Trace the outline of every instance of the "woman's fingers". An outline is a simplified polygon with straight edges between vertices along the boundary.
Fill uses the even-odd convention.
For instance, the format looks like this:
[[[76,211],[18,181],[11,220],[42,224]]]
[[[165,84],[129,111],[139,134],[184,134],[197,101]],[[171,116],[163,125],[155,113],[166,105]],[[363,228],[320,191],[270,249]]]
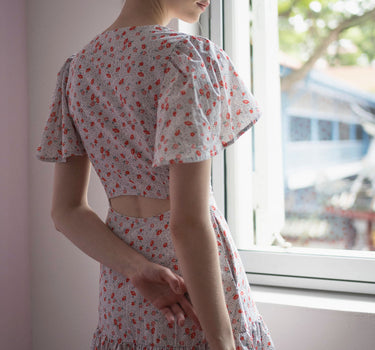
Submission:
[[[149,275],[153,282],[154,283],[166,283],[169,287],[172,294],[168,296],[167,295],[159,294],[152,302],[157,309],[159,309],[170,323],[176,320],[178,325],[182,326],[185,321],[185,313],[201,330],[201,326],[197,316],[188,297],[184,295],[187,291],[183,278],[173,272],[168,268],[159,265],[155,272],[157,273]]]
[[[202,329],[199,320],[189,300],[184,296],[183,296],[179,299],[179,303],[186,314],[199,328],[201,331]]]
[[[200,330],[202,330],[199,320],[189,301],[185,297],[181,297],[178,304],[173,304],[169,307],[165,307],[160,309],[160,310],[166,318],[169,323],[173,323],[176,320],[179,326],[183,326],[185,322],[185,314],[193,321]]]
[[[180,282],[181,294],[185,294],[187,291],[187,290],[184,280],[181,276],[177,275],[176,276],[177,278]]]
[[[160,309],[160,310],[166,318],[169,323],[173,323],[175,319],[172,311],[169,307],[167,307]]]
[[[180,306],[181,305],[175,304],[174,303],[171,307],[172,310],[177,320],[177,324],[181,327],[183,327],[185,320],[184,312]]]
[[[183,294],[184,292],[184,288],[185,287],[181,286],[181,282],[177,275],[173,273],[170,269],[166,268],[163,268],[160,272],[159,277],[160,275],[160,279],[168,284],[172,290],[173,291],[177,294]]]
[[[187,291],[184,281],[182,277],[174,273],[170,269],[166,268],[160,272],[160,278],[164,281],[169,284],[170,288],[177,294],[181,295],[178,302],[180,305],[176,304],[170,305],[169,311],[173,310],[172,311],[177,318],[178,325],[182,319],[185,320],[184,312],[200,329],[202,329],[198,318],[196,314],[190,301],[187,296],[181,294],[185,294]]]

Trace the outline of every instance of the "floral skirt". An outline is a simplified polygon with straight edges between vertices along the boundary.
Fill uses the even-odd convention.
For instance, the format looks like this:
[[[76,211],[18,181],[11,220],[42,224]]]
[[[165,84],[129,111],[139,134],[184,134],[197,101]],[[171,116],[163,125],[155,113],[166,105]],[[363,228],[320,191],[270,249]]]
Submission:
[[[205,339],[204,333],[187,317],[184,326],[168,323],[163,314],[139,294],[129,279],[113,270],[101,264],[100,269],[98,323],[91,342],[90,350],[206,350],[210,348]],[[274,350],[274,345],[267,327],[258,311],[240,258],[231,236],[227,222],[217,207],[213,196],[210,198],[210,210],[213,227],[216,234],[223,284],[227,306],[230,317],[237,350],[243,349]],[[176,273],[181,275],[178,260],[175,254],[169,228],[170,211],[156,216],[144,218],[130,217],[121,214],[109,207],[105,224],[120,238],[134,249],[140,252],[149,260],[169,268]]]

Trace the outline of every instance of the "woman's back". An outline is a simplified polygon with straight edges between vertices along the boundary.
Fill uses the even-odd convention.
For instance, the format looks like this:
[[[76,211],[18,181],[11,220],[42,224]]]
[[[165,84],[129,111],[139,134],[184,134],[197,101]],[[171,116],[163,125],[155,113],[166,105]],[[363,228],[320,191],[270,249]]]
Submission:
[[[156,25],[146,25],[120,28],[104,32],[96,37],[80,51],[67,59],[60,71],[56,92],[61,98],[52,107],[48,127],[53,130],[60,121],[56,117],[61,108],[63,123],[62,133],[63,143],[57,138],[51,140],[46,129],[38,155],[41,160],[62,161],[71,154],[87,154],[103,185],[110,203],[115,210],[131,216],[151,216],[169,209],[169,164],[189,161],[194,162],[210,158],[236,139],[243,130],[251,126],[260,115],[254,100],[246,94],[246,89],[225,52],[206,38],[176,32],[167,27]]]

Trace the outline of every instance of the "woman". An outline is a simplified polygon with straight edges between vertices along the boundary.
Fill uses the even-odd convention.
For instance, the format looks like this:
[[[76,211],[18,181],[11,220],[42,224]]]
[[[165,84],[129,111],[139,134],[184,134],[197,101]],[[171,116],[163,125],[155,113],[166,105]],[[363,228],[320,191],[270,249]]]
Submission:
[[[67,59],[59,73],[54,99],[37,155],[40,160],[56,162],[51,216],[57,229],[88,255],[100,262],[100,292],[98,325],[92,339],[91,350],[126,349],[274,349],[271,338],[253,300],[243,267],[224,218],[216,206],[210,184],[211,158],[234,141],[254,124],[260,115],[253,97],[247,90],[226,53],[208,39],[177,32],[165,27],[174,16],[190,23],[196,22],[209,3],[190,0],[127,0],[118,18],[109,28],[97,36],[80,51]],[[109,203],[108,215],[104,224],[90,208],[86,198],[90,166],[94,167],[105,189]]]

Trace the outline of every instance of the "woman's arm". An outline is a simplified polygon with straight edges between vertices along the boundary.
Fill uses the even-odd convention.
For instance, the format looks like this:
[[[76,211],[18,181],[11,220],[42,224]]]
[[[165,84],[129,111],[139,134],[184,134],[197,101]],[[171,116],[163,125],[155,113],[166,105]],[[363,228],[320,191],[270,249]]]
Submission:
[[[141,254],[134,250],[113,233],[101,219],[92,211],[87,202],[87,193],[90,171],[90,162],[87,155],[69,157],[66,163],[56,163],[55,168],[52,206],[51,213],[56,229],[61,232],[77,247],[92,258],[125,276],[129,277],[135,287],[155,306],[162,311],[169,322],[173,321],[175,315],[179,324],[184,318],[183,311],[190,317],[199,325],[195,312],[183,294],[186,290],[183,279],[167,268],[150,262]],[[179,305],[182,305],[183,312]]]
[[[83,156],[75,156],[68,158],[67,163],[56,163],[55,166],[53,192],[51,215],[56,229],[62,233],[80,249],[89,256],[127,277],[131,277],[137,274],[139,267],[146,262],[146,258],[135,251],[123,242],[115,235],[111,231],[88,205],[87,200],[87,194],[90,172],[90,163],[87,155]]]
[[[189,295],[211,348],[217,350],[231,350],[235,348],[232,330],[224,296],[216,239],[211,221],[209,207],[209,191],[211,167],[211,159],[201,162],[170,165],[170,184],[171,218],[170,226],[173,240],[179,262]]]

